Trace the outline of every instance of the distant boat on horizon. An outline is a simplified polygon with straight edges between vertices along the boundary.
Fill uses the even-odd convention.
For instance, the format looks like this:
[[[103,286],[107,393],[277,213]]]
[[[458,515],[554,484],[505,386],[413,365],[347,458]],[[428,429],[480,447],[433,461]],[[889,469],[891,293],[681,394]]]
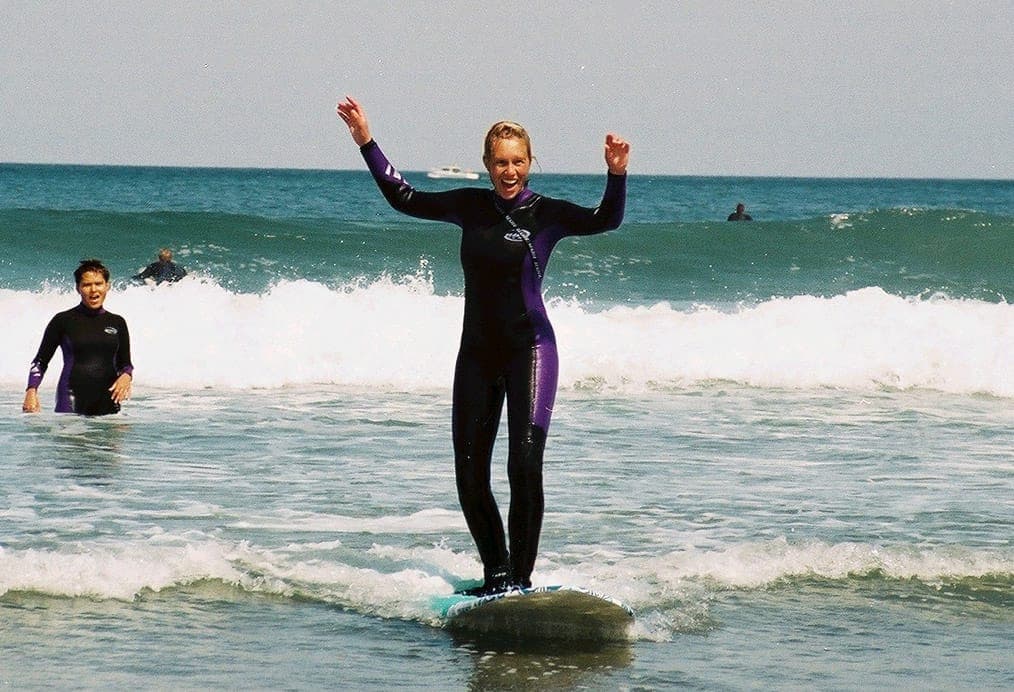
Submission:
[[[457,179],[476,180],[480,177],[478,173],[468,169],[463,169],[456,165],[448,165],[437,168],[433,168],[427,173],[427,177],[437,179]]]

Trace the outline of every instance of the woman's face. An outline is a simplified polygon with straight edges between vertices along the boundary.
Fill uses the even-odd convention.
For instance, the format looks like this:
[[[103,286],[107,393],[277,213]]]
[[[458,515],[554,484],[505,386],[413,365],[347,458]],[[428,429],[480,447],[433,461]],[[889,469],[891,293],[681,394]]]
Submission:
[[[491,155],[486,163],[486,167],[491,179],[495,191],[502,199],[513,199],[523,190],[528,177],[531,161],[525,142],[519,138],[506,138],[497,140],[493,145]]]
[[[100,272],[94,271],[86,271],[81,276],[81,280],[77,286],[77,290],[82,299],[82,304],[91,309],[96,310],[102,307],[106,296],[110,288],[108,283]]]

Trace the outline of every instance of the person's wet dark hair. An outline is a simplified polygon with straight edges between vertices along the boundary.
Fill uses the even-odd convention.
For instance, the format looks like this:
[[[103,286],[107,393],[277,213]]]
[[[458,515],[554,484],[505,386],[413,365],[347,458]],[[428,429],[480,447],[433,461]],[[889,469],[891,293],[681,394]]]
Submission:
[[[110,273],[100,260],[92,258],[93,259],[85,259],[81,260],[79,265],[74,274],[76,285],[80,285],[83,275],[87,272],[96,272],[101,273],[107,283],[110,277]]]

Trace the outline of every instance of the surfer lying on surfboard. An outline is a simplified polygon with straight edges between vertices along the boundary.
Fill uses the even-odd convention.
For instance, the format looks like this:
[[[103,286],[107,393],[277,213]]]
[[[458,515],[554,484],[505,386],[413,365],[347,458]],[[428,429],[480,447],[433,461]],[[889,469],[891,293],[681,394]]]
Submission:
[[[485,138],[483,161],[494,189],[462,188],[439,192],[419,192],[405,181],[372,138],[364,108],[350,97],[337,105],[337,113],[346,124],[382,194],[394,209],[414,217],[454,224],[461,228],[460,256],[464,275],[464,323],[453,383],[452,430],[458,498],[483,564],[484,581],[474,594],[493,594],[518,586],[529,587],[537,553],[544,508],[542,472],[544,449],[557,388],[558,360],[555,338],[542,298],[542,280],[553,248],[564,236],[596,234],[619,227],[624,214],[629,143],[612,134],[606,135],[604,153],[608,174],[602,204],[593,209],[536,194],[527,187],[532,155],[530,137],[520,125],[505,120],[492,125]],[[507,466],[511,497],[508,515],[509,551],[501,516],[490,486],[492,450],[506,397],[509,441]]]

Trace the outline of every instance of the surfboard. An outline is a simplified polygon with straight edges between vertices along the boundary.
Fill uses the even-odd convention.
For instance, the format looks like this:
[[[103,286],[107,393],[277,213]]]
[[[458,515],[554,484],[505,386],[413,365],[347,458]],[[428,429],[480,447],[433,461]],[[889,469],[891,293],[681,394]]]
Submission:
[[[448,629],[475,634],[507,637],[585,641],[592,642],[625,641],[634,619],[634,611],[618,600],[577,586],[554,585],[515,590],[487,596],[476,597],[457,594],[439,599],[435,604],[440,610]]]

